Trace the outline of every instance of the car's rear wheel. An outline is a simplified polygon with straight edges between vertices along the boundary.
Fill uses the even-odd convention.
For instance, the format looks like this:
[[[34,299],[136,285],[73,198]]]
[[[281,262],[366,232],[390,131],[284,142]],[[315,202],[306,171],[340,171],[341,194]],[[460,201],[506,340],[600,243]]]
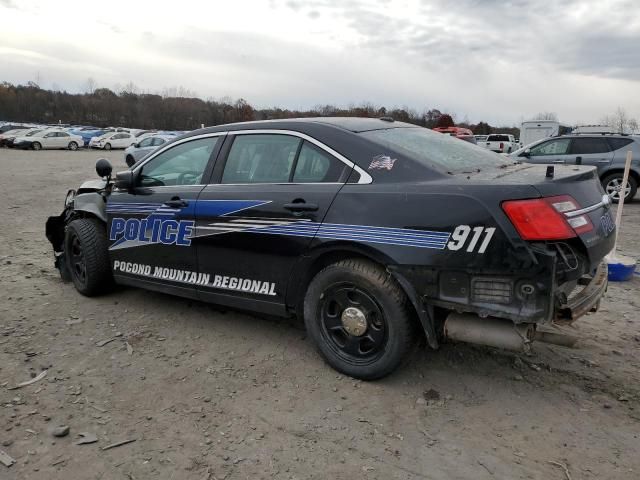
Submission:
[[[78,148],[78,144],[75,142],[73,141],[68,144],[68,149],[72,151],[76,151]]]
[[[85,218],[72,221],[67,227],[65,237],[65,255],[68,269],[75,287],[82,295],[91,296],[106,293],[112,288],[113,282],[108,254],[108,243],[104,225],[96,219],[90,218]]]
[[[110,143],[106,143],[104,147],[105,150],[111,150],[112,147]]]
[[[602,184],[605,191],[607,193],[614,203],[618,203],[623,189],[623,172],[616,172],[602,178]],[[635,196],[637,192],[638,184],[635,178],[630,175],[625,189],[624,187],[624,198],[625,202],[632,200]]]
[[[304,318],[307,331],[327,363],[340,372],[359,379],[372,380],[386,376],[396,369],[408,353],[413,342],[413,326],[406,296],[400,287],[383,268],[370,261],[357,259],[341,261],[324,268],[312,280],[307,290],[304,301]]]
[[[42,149],[42,145],[38,142],[33,142],[32,146],[33,150],[40,150]]]

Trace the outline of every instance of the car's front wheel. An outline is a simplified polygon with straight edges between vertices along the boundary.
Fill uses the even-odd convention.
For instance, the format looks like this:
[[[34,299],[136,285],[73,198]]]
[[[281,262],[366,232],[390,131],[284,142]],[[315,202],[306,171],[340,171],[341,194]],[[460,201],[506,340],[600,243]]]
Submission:
[[[68,149],[72,151],[76,151],[78,148],[78,144],[75,142],[73,141],[68,144]]]
[[[91,296],[106,293],[111,289],[113,282],[108,254],[108,243],[104,225],[94,218],[83,218],[71,221],[66,229],[65,238],[65,255],[68,269],[75,287],[82,295]]]
[[[369,260],[349,259],[332,264],[320,271],[312,280],[307,290],[304,301],[304,320],[309,335],[326,361],[335,369],[350,376],[365,380],[371,380],[383,377],[395,370],[409,352],[414,339],[414,331],[406,296],[400,287],[384,269]]]
[[[42,145],[38,142],[33,142],[32,146],[33,150],[40,150],[42,149]]]
[[[112,147],[110,143],[106,143],[104,147],[105,150],[111,150]]]
[[[607,193],[614,203],[618,203],[623,189],[623,172],[617,172],[608,175],[602,178],[602,185],[606,193]],[[635,178],[629,175],[628,181],[624,189],[624,198],[625,202],[631,201],[635,196],[637,192],[638,184]]]

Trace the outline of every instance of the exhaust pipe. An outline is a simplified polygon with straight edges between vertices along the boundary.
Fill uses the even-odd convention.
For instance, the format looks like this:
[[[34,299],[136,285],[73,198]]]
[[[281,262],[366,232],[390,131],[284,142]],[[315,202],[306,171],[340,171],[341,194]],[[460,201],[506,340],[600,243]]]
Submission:
[[[444,333],[445,337],[454,341],[471,343],[504,349],[519,352],[528,352],[535,333],[534,324],[515,324],[508,320],[488,317],[482,318],[475,314],[451,312],[447,317],[444,324]]]

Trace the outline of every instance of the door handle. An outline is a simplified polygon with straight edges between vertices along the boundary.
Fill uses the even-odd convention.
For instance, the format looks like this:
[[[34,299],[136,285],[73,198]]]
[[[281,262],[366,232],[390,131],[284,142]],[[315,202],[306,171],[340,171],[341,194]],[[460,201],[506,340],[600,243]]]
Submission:
[[[165,202],[164,201],[164,205],[174,208],[182,208],[188,206],[188,202],[177,197],[175,197],[170,200]]]
[[[552,162],[557,164],[561,163],[565,163],[564,160],[555,160]]]
[[[287,203],[282,206],[286,209],[295,212],[304,212],[317,211],[319,207],[316,203],[296,202],[291,203]]]

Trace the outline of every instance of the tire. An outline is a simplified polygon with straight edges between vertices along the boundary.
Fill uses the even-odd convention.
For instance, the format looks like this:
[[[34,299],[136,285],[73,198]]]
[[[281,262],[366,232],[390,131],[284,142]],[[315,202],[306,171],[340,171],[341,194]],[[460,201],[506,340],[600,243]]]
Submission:
[[[111,150],[111,148],[112,148],[110,143],[106,143],[104,147],[104,150]]]
[[[76,151],[78,148],[78,144],[75,142],[73,141],[69,143],[68,148],[68,149],[72,151]]]
[[[372,380],[384,377],[396,369],[409,352],[414,341],[414,327],[409,310],[407,297],[401,288],[385,270],[371,261],[358,259],[347,259],[328,266],[314,277],[308,287],[304,300],[304,320],[307,331],[319,352],[329,365],[340,372],[358,379]]]
[[[42,149],[42,147],[41,143],[37,142],[33,142],[32,146],[33,150],[34,150],[38,151]]]
[[[601,181],[604,190],[610,197],[614,203],[619,203],[620,191],[622,186],[623,172],[616,172],[603,177]],[[628,189],[624,198],[625,202],[631,201],[635,196],[637,192],[638,184],[637,180],[633,177],[629,175],[627,189]]]
[[[95,218],[84,218],[71,221],[66,229],[64,246],[68,269],[75,287],[82,295],[89,296],[99,295],[110,291],[113,284],[113,279],[108,254],[108,243],[104,225]]]

